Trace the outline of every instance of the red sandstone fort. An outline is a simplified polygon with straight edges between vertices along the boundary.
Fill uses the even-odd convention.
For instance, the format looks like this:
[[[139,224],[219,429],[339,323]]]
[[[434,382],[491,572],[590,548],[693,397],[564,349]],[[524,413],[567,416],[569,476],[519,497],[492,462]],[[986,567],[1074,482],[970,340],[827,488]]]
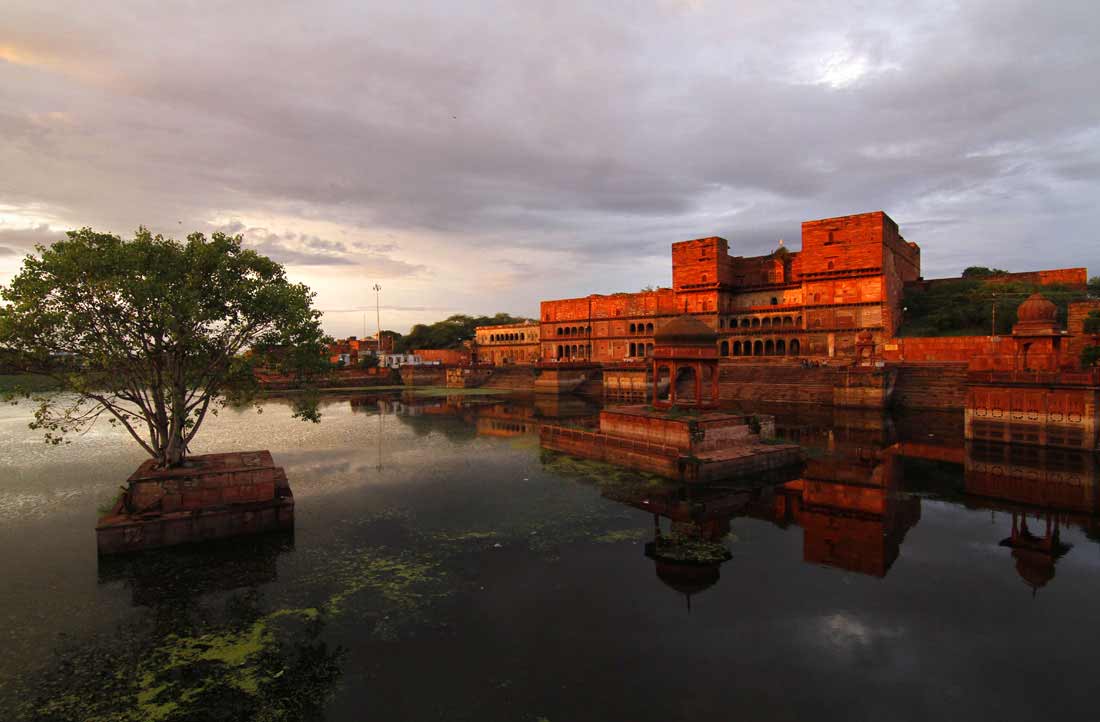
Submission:
[[[921,284],[920,247],[902,237],[896,223],[882,211],[804,222],[802,226],[802,249],[752,257],[732,256],[727,239],[712,237],[672,243],[673,287],[635,293],[621,293],[541,302],[540,324],[482,327],[476,336],[481,360],[492,363],[579,360],[616,363],[651,355],[654,331],[664,322],[686,312],[701,318],[718,332],[721,357],[800,356],[854,358],[861,333],[868,333],[876,351],[887,357],[902,351],[896,335],[902,320],[902,295],[907,285]],[[1074,268],[1012,275],[1013,279],[1085,288],[1087,269]],[[937,361],[964,361],[975,351],[943,338]]]

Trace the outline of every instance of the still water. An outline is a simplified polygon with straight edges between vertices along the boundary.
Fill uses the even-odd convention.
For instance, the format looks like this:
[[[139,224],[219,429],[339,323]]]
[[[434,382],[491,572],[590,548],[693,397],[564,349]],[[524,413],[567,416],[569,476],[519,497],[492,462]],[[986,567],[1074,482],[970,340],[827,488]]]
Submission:
[[[27,406],[0,409],[0,719],[87,720],[648,720],[725,719],[754,720],[1095,719],[1096,649],[1100,648],[1100,488],[1095,457],[964,446],[953,416],[890,417],[816,409],[758,409],[777,414],[779,433],[808,447],[809,463],[799,474],[701,490],[680,489],[649,477],[539,451],[539,423],[590,424],[597,409],[587,401],[420,393],[330,398],[317,425],[292,420],[288,404],[271,399],[262,412],[225,412],[207,423],[194,453],[268,448],[288,473],[297,501],[295,533],[97,561],[93,528],[98,511],[142,458],[133,444],[106,425],[55,449],[26,428]]]

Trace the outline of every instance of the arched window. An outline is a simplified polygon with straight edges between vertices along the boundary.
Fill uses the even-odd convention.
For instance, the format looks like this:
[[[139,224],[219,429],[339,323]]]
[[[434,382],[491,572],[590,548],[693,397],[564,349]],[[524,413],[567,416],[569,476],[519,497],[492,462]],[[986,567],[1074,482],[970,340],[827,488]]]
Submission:
[[[758,340],[753,344],[753,356],[760,356],[764,354],[764,346],[762,341]]]
[[[646,326],[646,333],[652,335],[654,331],[654,325],[651,323],[647,323]]]
[[[741,327],[749,327],[751,323],[749,319],[747,318],[742,318],[740,324]]]
[[[771,306],[772,305],[778,305],[778,298],[776,297],[772,297],[770,301]]]
[[[771,319],[767,317],[765,317],[762,321],[762,326],[767,327],[771,325]]]
[[[792,339],[790,343],[789,351],[790,355],[795,356],[799,355],[800,351],[800,343],[798,339]]]
[[[562,328],[560,327],[559,326],[556,330],[556,335],[561,336],[562,334]]]
[[[636,327],[634,323],[630,323],[632,324],[629,324],[629,333],[633,335],[636,331]]]
[[[708,277],[707,274],[702,274],[701,280],[704,284],[705,283],[708,281]]]
[[[769,356],[774,355],[775,351],[775,347],[773,341],[769,339],[765,342],[764,349],[764,355]]]
[[[636,344],[632,342],[632,343],[629,344],[629,350],[628,355],[633,358],[636,354]]]
[[[742,347],[740,341],[735,341],[733,345],[733,356],[740,356],[742,352]]]
[[[784,340],[781,339],[776,341],[775,351],[776,355],[786,355],[786,344]]]
[[[722,341],[720,348],[720,355],[724,357],[729,355],[729,341]]]
[[[793,320],[791,316],[787,316],[783,317],[783,325],[787,326],[789,325],[793,325]]]
[[[646,356],[648,357],[652,356],[654,347],[655,346],[651,343],[647,343],[645,347],[646,351]]]
[[[558,345],[556,351],[557,351],[556,358],[560,359],[561,358],[562,358],[564,354],[563,347],[562,345]]]
[[[725,327],[725,319],[720,317],[719,320],[719,328],[722,329]]]
[[[758,317],[754,317],[751,321],[751,325],[755,328],[760,326],[760,320]]]

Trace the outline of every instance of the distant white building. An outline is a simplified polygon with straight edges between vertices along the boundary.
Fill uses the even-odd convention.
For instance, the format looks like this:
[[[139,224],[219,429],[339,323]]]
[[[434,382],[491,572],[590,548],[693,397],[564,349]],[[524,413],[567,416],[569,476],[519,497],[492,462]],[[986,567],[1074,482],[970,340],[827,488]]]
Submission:
[[[395,353],[389,354],[385,353],[379,355],[380,366],[395,369],[405,365],[422,365],[424,362],[421,356],[414,354],[405,354]]]

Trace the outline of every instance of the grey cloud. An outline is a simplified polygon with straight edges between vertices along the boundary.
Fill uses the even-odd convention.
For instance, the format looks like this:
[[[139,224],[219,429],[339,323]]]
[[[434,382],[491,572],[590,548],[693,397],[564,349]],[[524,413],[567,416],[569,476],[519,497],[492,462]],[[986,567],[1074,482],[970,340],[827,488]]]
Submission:
[[[888,1],[846,8],[833,2],[700,3],[696,11],[668,3],[622,9],[614,4],[321,3],[314,8],[243,1],[208,15],[163,5],[139,10],[114,8],[59,15],[43,28],[41,0],[25,1],[8,10],[10,41],[58,60],[45,66],[0,65],[4,104],[0,164],[14,171],[0,180],[0,196],[63,208],[97,226],[131,228],[141,222],[192,225],[227,212],[281,213],[357,227],[433,233],[491,259],[513,249],[558,248],[582,263],[613,266],[667,258],[670,241],[709,235],[728,236],[737,254],[767,252],[781,236],[796,248],[801,220],[880,209],[891,213],[907,237],[922,244],[927,275],[945,275],[967,261],[993,263],[997,253],[1027,266],[1035,237],[1052,232],[1071,241],[1046,250],[1042,265],[1100,265],[1092,229],[1100,226],[1100,107],[1093,87],[1100,60],[1100,6],[1089,0],[1044,5],[1017,0],[958,3]],[[370,266],[380,275],[406,275],[427,269],[395,257],[397,248],[285,232],[249,239],[284,263]],[[547,278],[513,267],[529,293],[547,298],[592,289],[587,275]],[[122,35],[137,45],[116,48],[102,39]],[[633,288],[627,271],[602,277]],[[453,272],[476,284],[474,267]]]

